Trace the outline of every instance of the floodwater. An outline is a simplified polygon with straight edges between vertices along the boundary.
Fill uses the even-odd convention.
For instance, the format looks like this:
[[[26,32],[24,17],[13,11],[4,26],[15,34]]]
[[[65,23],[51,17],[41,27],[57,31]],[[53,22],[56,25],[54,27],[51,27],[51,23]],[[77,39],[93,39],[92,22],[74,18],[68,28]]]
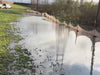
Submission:
[[[77,40],[75,43],[76,37],[76,35],[74,31],[69,31],[66,27],[62,26],[59,26],[51,22],[45,20],[45,18],[40,16],[27,16],[29,17],[24,17],[20,19],[17,23],[17,27],[21,28],[20,29],[19,33],[24,39],[19,43],[23,46],[21,47],[28,49],[32,54],[31,58],[32,57],[36,66],[37,66],[36,71],[37,75],[59,75],[58,73],[56,74],[53,69],[54,69],[53,65],[56,64],[56,59],[57,61],[56,54],[59,52],[63,54],[64,52],[63,67],[63,71],[62,73],[66,75],[88,75],[90,74],[91,58],[92,50],[91,52],[92,41],[86,36],[79,36],[78,35]],[[94,68],[93,75],[100,75],[100,59],[99,61],[100,53],[100,42],[96,43],[96,47]]]

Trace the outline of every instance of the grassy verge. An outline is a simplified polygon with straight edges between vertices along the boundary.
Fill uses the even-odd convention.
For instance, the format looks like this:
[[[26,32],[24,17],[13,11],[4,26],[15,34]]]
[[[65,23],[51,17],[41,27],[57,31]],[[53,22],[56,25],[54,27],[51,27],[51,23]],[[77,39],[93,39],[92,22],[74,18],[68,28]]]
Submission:
[[[12,14],[10,13],[15,14],[22,14],[26,12],[26,9],[29,9],[29,6],[27,6],[23,5],[25,6],[13,4],[11,6],[13,7],[10,9],[0,9],[0,12],[4,12],[8,13]]]
[[[26,12],[26,9],[29,9],[29,7],[27,7],[19,5],[12,5],[12,8],[10,9],[0,9],[0,75],[8,75],[7,72],[7,68],[10,62],[11,62],[15,59],[13,59],[14,55],[8,52],[10,51],[9,44],[11,41],[12,40],[11,35],[10,28],[11,30],[10,22],[12,22],[16,20],[16,19],[21,17],[24,15],[20,15]]]

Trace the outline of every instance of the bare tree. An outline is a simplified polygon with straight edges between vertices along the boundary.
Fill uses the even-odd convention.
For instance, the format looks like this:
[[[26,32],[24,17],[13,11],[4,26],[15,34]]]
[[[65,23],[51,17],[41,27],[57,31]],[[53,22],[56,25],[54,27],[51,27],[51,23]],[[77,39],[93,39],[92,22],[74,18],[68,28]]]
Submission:
[[[31,4],[33,5],[34,4],[34,0],[31,0]]]
[[[99,22],[100,18],[100,0],[99,0],[97,12],[96,18],[97,24]]]
[[[93,2],[93,0],[90,1]]]
[[[39,0],[37,0],[37,10],[38,12],[39,4]]]
[[[79,2],[79,0],[75,0],[78,2]]]
[[[1,4],[3,0],[0,0],[0,2]]]
[[[81,0],[80,3],[80,5],[83,5],[84,4],[84,0]]]
[[[45,0],[45,4],[48,4],[48,0]]]
[[[33,9],[34,5],[34,0],[31,0],[31,9]]]

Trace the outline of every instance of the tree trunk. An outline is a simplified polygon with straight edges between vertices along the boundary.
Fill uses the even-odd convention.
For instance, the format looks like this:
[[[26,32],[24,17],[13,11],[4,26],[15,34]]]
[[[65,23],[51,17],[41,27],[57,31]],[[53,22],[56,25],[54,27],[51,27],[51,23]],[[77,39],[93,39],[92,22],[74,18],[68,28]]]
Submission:
[[[92,4],[93,0],[91,0],[91,2]]]
[[[84,4],[84,0],[81,0],[80,3],[80,5],[83,5]]]
[[[45,4],[48,4],[48,0],[45,0]]]
[[[98,7],[97,11],[96,20],[97,25],[95,26],[97,26],[100,20],[100,0],[99,0]]]
[[[38,10],[39,4],[39,0],[37,0],[37,12]]]
[[[0,2],[1,4],[3,0],[0,0]]]

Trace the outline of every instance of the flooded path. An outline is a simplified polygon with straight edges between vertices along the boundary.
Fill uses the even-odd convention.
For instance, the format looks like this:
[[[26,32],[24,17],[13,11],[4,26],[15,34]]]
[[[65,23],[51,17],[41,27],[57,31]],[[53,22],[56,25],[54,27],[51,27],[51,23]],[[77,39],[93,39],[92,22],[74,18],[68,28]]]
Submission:
[[[17,24],[17,25],[20,29],[20,33],[19,33],[24,39],[19,43],[23,46],[22,47],[27,49],[32,53],[32,57],[36,66],[36,71],[37,75],[53,75],[53,64],[57,63],[56,62],[56,54],[58,46],[63,46],[58,48],[61,50],[64,50],[64,59],[63,64],[64,62],[63,68],[65,75],[88,75],[90,74],[91,56],[92,52],[91,51],[92,42],[91,41],[88,37],[84,36],[79,36],[76,43],[75,44],[75,39],[76,37],[75,32],[72,31],[68,32],[68,29],[62,26],[60,27],[57,25],[51,22],[46,21],[44,17],[36,16],[27,16],[29,17],[25,17],[21,18]],[[96,49],[94,71],[94,75],[100,75],[100,59],[99,61],[100,54],[100,50],[99,52],[100,47],[100,43],[96,43]],[[59,39],[60,41],[57,40]],[[59,38],[60,37],[62,38]]]

